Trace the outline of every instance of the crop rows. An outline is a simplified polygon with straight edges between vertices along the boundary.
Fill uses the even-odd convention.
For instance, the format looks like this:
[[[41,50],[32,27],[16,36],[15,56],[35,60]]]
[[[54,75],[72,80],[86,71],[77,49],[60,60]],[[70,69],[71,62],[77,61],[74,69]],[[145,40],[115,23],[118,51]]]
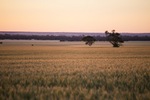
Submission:
[[[91,47],[81,46],[77,47],[71,46],[18,46],[0,46],[0,100],[9,99],[7,100],[34,99],[61,100],[123,100],[150,100],[150,47],[124,47],[120,48],[102,47]]]

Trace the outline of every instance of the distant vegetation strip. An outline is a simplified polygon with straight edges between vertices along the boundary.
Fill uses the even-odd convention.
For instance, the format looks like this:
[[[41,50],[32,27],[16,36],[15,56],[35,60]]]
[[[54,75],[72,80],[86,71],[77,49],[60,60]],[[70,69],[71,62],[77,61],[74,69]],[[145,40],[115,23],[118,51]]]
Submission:
[[[84,36],[85,35],[77,35],[79,36],[75,35],[70,36],[62,35],[32,35],[16,34],[0,34],[0,38],[1,40],[6,39],[10,39],[14,40],[12,39],[18,40],[22,40],[20,39],[25,40],[33,40],[31,39],[40,40],[53,40],[68,41],[81,41]],[[123,40],[126,41],[150,41],[150,37],[149,35],[145,36],[146,35],[141,36],[135,35],[122,35]],[[99,35],[99,36],[97,35],[93,35],[95,36],[91,36],[97,40],[95,41],[106,41],[106,36]]]

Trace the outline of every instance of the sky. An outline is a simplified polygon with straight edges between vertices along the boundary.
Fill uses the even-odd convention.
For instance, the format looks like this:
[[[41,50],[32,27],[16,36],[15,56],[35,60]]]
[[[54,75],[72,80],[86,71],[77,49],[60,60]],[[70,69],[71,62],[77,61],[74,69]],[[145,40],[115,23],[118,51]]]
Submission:
[[[134,32],[138,33],[145,32],[150,32],[150,0],[0,0],[0,31],[29,31],[50,32],[103,32],[107,30],[110,31],[114,29],[118,32],[130,32],[134,33]]]

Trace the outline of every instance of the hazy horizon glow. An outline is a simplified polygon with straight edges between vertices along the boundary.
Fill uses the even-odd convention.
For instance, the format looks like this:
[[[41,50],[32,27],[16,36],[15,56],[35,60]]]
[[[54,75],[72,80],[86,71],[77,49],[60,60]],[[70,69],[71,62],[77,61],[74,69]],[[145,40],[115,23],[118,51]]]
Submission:
[[[103,32],[106,30],[110,30],[114,29],[119,32],[150,32],[150,0],[1,0],[0,3],[0,31],[29,31],[62,32]]]

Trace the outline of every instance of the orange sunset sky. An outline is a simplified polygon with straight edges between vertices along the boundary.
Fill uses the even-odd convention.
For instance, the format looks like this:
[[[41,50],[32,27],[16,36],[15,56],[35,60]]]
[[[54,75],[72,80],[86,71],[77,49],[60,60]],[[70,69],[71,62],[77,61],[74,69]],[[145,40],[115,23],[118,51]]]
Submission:
[[[115,29],[119,32],[150,32],[150,0],[0,0],[0,31],[34,31],[55,32],[103,32],[106,30],[110,30]]]

